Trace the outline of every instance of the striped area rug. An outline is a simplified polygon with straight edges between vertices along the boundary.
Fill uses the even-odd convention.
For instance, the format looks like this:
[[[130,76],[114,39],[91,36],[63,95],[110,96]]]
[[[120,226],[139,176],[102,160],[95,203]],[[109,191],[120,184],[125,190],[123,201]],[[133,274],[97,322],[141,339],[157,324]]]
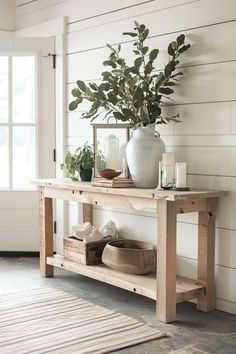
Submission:
[[[41,288],[10,294],[0,296],[0,353],[4,354],[55,353],[53,354],[108,353],[113,351],[147,341],[159,338],[165,335],[165,334],[134,319],[105,308],[98,306],[53,288]]]

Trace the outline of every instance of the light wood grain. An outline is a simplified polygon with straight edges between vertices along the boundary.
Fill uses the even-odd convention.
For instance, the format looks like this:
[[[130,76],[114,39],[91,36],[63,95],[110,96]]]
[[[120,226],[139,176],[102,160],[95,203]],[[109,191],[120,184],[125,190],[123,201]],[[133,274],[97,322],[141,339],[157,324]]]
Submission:
[[[169,201],[161,200],[157,202],[158,224],[158,230],[157,253],[157,280],[158,278],[157,287],[158,298],[157,309],[157,316],[160,321],[166,322],[170,322],[176,319],[176,295],[175,291],[176,281],[176,213],[175,204]]]
[[[203,285],[204,285],[206,289],[206,293],[199,298],[198,297],[197,307],[199,310],[207,312],[215,309],[215,270],[214,272],[215,264],[215,222],[216,202],[216,198],[212,198],[207,201],[208,206],[207,211],[203,212],[199,212],[199,222],[198,245],[198,282]]]
[[[148,209],[148,203],[148,199],[154,200],[155,199],[162,199],[171,201],[189,199],[194,199],[212,197],[218,197],[226,195],[226,192],[222,191],[206,190],[202,190],[194,189],[188,192],[172,191],[167,190],[165,191],[157,191],[154,189],[128,188],[108,188],[91,186],[91,182],[74,182],[69,179],[37,179],[32,182],[39,186],[45,186],[45,197],[69,198],[67,192],[71,194],[69,200],[79,200],[84,203],[90,203],[90,199],[102,198],[98,195],[106,196],[113,196],[111,197],[120,196],[142,198],[147,204],[144,208]],[[98,199],[95,204],[104,203],[109,205],[109,201]],[[131,198],[128,203],[131,207],[133,199]],[[150,208],[153,209],[153,205],[151,201]],[[122,197],[120,204],[124,203]]]
[[[157,301],[158,297],[156,290],[156,274],[151,274],[143,276],[137,275],[133,275],[120,272],[107,267],[104,265],[100,265],[86,266],[67,260],[61,255],[55,255],[47,258],[47,263],[51,265],[71,271],[112,285],[141,295]],[[184,277],[177,276],[176,281],[176,291],[176,303],[195,298],[204,292],[204,287],[198,284],[197,281]]]
[[[53,267],[47,264],[46,260],[47,256],[53,255],[53,224],[52,203],[52,199],[44,197],[43,188],[40,188],[39,193],[39,202],[40,212],[39,210],[40,218],[40,267],[41,275],[45,277],[53,277]]]
[[[92,220],[93,208],[91,204],[89,204],[83,203],[82,206],[83,219],[83,223],[88,222],[90,222],[92,225]]]
[[[192,199],[192,198],[190,199],[182,200],[178,201],[175,203],[176,209],[176,213],[178,214],[191,213],[199,211],[206,211],[207,209],[207,203],[205,198],[199,199]]]

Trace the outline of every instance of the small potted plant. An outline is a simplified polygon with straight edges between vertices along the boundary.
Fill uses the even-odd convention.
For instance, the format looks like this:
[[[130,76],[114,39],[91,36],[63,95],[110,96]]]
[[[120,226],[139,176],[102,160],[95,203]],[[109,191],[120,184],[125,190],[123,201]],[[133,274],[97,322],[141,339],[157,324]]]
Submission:
[[[86,181],[91,181],[92,175],[92,169],[94,166],[94,155],[92,147],[86,142],[83,146],[79,146],[74,152],[74,153],[69,152],[67,153],[65,158],[64,163],[61,164],[61,169],[65,169],[67,174],[67,177],[69,177],[74,181],[79,181],[77,180]]]

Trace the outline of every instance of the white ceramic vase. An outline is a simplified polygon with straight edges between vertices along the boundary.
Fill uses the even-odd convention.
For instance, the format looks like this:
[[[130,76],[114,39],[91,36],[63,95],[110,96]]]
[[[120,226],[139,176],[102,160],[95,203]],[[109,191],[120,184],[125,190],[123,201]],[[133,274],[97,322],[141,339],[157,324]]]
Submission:
[[[159,133],[155,129],[155,124],[151,124],[146,126],[140,127],[134,130],[132,138],[128,142],[126,151],[128,167],[129,167],[130,173],[136,187],[141,188],[156,188],[158,185],[158,176],[159,162],[162,158],[162,153],[165,152],[165,147],[164,143],[160,137]]]

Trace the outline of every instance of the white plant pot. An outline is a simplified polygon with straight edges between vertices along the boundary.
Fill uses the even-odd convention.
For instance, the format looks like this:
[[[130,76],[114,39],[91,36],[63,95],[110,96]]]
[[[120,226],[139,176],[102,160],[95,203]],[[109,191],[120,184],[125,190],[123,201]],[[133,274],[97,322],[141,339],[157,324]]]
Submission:
[[[156,188],[158,185],[158,174],[159,162],[162,158],[162,153],[165,152],[165,147],[164,143],[160,137],[159,133],[155,129],[155,125],[152,124],[145,127],[140,127],[133,131],[133,136],[128,142],[126,151],[128,167],[129,167],[130,173],[136,187],[141,188]]]

